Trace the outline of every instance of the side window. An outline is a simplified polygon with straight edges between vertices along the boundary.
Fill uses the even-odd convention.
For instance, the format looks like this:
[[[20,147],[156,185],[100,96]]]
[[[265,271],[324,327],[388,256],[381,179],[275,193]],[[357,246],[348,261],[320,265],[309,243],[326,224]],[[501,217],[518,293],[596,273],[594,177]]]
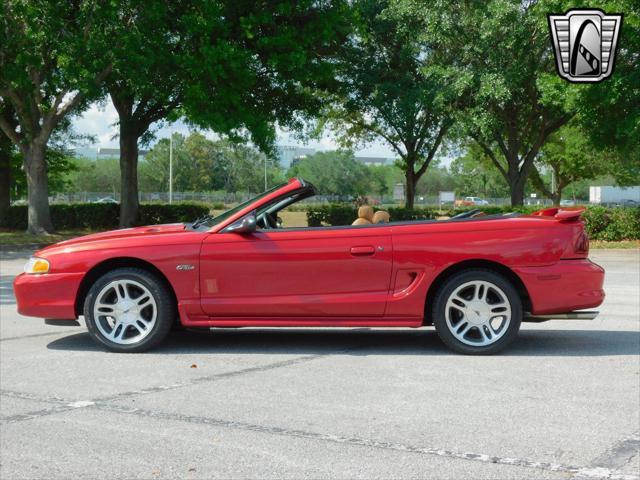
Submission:
[[[279,227],[284,229],[289,228],[301,228],[308,227],[307,216],[306,211],[300,208],[300,203],[295,203],[284,208],[277,213],[277,220]]]
[[[257,218],[258,228],[268,230],[292,228],[303,228],[308,227],[306,212],[300,206],[299,200],[312,196],[304,192],[277,199],[269,204],[262,207],[257,214]]]

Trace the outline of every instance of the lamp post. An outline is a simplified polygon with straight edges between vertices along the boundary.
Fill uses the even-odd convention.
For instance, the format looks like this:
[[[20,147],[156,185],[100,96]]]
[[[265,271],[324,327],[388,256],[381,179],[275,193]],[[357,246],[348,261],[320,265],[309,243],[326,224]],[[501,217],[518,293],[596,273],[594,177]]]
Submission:
[[[264,155],[264,190],[266,191],[268,190],[267,181],[267,155]]]
[[[170,137],[170,141],[169,164],[169,204],[172,204],[173,198],[173,132],[171,132]]]

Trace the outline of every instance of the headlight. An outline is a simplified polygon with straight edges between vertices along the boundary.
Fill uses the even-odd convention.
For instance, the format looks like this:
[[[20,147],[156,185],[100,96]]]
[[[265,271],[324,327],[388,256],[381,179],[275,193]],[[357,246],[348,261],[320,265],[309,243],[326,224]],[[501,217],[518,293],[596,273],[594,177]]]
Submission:
[[[47,273],[50,268],[50,264],[46,259],[35,257],[31,257],[26,264],[24,268],[25,273],[30,274],[38,274]]]

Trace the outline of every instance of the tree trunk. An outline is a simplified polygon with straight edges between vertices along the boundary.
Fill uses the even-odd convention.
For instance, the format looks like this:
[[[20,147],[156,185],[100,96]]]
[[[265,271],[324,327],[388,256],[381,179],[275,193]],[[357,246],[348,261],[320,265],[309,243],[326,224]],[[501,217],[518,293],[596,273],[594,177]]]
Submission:
[[[50,211],[48,199],[48,179],[46,162],[45,158],[46,152],[46,143],[35,142],[24,151],[24,167],[27,181],[28,197],[28,224],[27,233],[34,235],[50,234],[54,232]]]
[[[506,178],[509,185],[511,197],[511,206],[523,206],[524,190],[525,188],[527,175],[522,172],[521,171],[519,166],[520,160],[517,154],[510,154],[507,158],[508,168]]]
[[[13,143],[2,133],[0,133],[0,225],[4,224],[6,219],[6,215],[10,205],[11,175],[11,162]]]
[[[414,209],[415,192],[416,184],[417,183],[413,169],[413,164],[410,165],[409,164],[407,170],[405,173],[406,182],[405,201],[405,209]]]
[[[520,177],[514,181],[510,181],[511,206],[522,206],[524,202],[524,193],[526,182],[526,178]]]
[[[120,130],[120,159],[121,181],[120,218],[120,227],[130,227],[136,225],[138,221],[139,215],[138,180],[137,174],[138,160],[138,136],[134,133],[130,132],[126,127],[126,123],[121,123]]]

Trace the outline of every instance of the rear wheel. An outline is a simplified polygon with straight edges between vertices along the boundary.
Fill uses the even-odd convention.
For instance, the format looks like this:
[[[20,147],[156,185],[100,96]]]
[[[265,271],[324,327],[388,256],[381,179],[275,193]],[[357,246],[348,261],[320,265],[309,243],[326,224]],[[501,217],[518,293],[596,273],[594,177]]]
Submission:
[[[97,343],[117,352],[140,352],[153,348],[163,340],[170,330],[176,317],[176,308],[172,297],[165,284],[154,275],[144,270],[132,268],[121,268],[112,271],[99,278],[89,290],[84,305],[84,316],[90,334]]]
[[[432,309],[433,321],[438,335],[447,346],[457,352],[465,354],[492,354],[501,351],[513,342],[517,335],[522,319],[522,303],[517,291],[507,279],[493,271],[481,269],[468,269],[460,272],[447,279],[436,295]]]

